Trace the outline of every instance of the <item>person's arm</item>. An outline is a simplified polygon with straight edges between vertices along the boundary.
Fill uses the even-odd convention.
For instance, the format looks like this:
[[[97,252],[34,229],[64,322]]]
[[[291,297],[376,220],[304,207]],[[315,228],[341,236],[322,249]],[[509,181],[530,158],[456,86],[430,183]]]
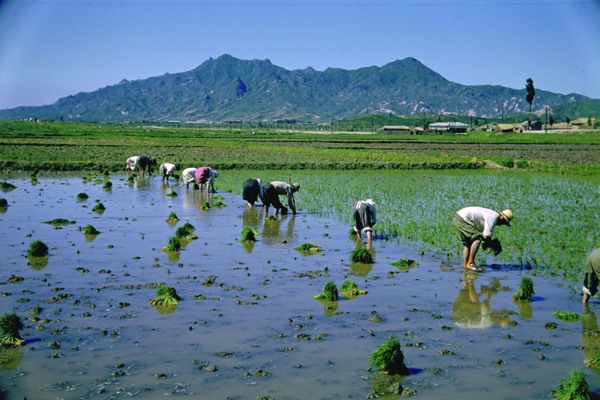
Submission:
[[[288,205],[291,210],[292,210],[293,214],[296,214],[295,200],[293,194],[292,188],[290,185],[287,190],[288,201]]]

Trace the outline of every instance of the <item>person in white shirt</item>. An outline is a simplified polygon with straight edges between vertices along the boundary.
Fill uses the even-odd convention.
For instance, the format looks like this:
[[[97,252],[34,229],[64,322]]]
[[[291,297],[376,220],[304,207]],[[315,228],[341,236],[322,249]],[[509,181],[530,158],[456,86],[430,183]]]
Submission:
[[[275,215],[276,217],[281,209],[282,214],[287,214],[287,208],[283,206],[279,199],[279,195],[286,195],[288,200],[288,205],[295,216],[296,212],[295,201],[293,194],[300,190],[300,183],[295,183],[291,184],[281,181],[272,181],[263,187],[263,202],[267,215],[269,206],[272,205],[275,209]]]
[[[510,222],[513,218],[513,214],[511,210],[507,209],[501,212],[481,207],[466,207],[456,212],[454,216],[454,223],[463,245],[463,266],[465,270],[471,270],[479,272],[484,270],[475,263],[475,257],[482,241],[490,242],[495,226],[502,225],[510,226]]]
[[[179,178],[175,173],[178,169],[178,168],[175,164],[167,163],[162,163],[159,167],[159,173],[162,177],[162,181],[164,182],[166,178],[167,183],[169,181],[169,177],[174,177],[177,181]]]

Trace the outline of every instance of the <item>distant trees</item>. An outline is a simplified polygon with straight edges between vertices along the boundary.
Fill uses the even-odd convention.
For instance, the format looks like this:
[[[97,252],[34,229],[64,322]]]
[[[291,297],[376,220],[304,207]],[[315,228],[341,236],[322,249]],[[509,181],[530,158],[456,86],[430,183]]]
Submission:
[[[531,119],[532,105],[535,94],[535,90],[534,86],[533,81],[530,77],[526,81],[526,91],[527,89],[526,101],[529,103],[530,107],[528,121],[530,125]]]

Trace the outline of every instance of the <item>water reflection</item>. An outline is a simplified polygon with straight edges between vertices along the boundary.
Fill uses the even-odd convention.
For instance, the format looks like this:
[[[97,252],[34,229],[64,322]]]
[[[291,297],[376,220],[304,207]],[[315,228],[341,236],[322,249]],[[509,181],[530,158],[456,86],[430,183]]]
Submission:
[[[584,363],[590,367],[592,366],[587,363],[600,353],[600,332],[598,329],[597,319],[595,313],[589,308],[589,304],[584,304],[582,324],[582,345],[584,353]],[[596,368],[592,368],[596,373],[600,375],[600,370]]]
[[[264,242],[269,244],[286,243],[290,241],[294,236],[294,230],[296,219],[296,215],[288,216],[287,215],[276,219],[265,218],[262,235]],[[285,232],[280,232],[283,225],[285,225]]]
[[[492,311],[490,303],[493,295],[497,293],[500,285],[496,282],[491,285],[481,285],[479,293],[477,291],[474,284],[475,276],[469,273],[464,273],[462,281],[463,286],[460,290],[451,310],[451,318],[456,326],[467,329],[484,329],[496,324],[505,325],[510,321],[509,312],[501,310],[497,311]]]
[[[4,349],[0,351],[0,371],[15,370],[19,366],[22,361],[24,356],[24,352],[23,348],[19,347],[17,348],[12,348]]]
[[[365,248],[370,253],[374,263],[350,263],[350,271],[351,275],[362,277],[366,277],[372,269],[376,258],[376,252],[373,248],[371,242],[363,243],[359,237],[355,242],[355,249]],[[352,257],[349,255],[350,259]]]

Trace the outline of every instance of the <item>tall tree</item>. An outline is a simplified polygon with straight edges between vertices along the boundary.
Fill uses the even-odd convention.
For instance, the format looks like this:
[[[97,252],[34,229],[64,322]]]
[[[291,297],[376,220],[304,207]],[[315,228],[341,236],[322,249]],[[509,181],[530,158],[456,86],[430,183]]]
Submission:
[[[530,130],[531,115],[532,109],[532,105],[535,94],[535,89],[533,84],[533,80],[529,77],[526,81],[526,91],[527,89],[526,101],[529,103],[530,107],[528,121],[529,125],[528,127]]]

